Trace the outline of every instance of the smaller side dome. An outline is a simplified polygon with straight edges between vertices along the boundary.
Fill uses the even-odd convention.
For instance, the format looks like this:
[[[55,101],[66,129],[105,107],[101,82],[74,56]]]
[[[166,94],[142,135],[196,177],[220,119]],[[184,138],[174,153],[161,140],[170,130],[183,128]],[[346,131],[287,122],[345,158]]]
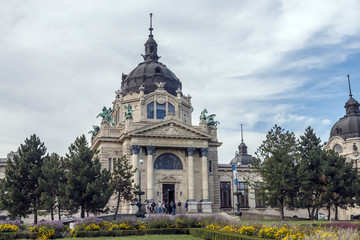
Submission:
[[[345,140],[348,138],[360,137],[360,114],[359,107],[360,105],[351,95],[349,99],[346,103],[344,107],[346,110],[346,115],[334,124],[331,130],[330,134],[330,138],[334,136],[338,136],[344,139]]]

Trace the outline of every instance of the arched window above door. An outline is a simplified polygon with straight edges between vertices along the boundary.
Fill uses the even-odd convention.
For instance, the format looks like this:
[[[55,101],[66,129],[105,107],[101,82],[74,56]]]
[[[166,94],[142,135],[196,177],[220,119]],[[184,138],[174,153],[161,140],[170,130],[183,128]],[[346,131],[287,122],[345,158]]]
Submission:
[[[175,154],[169,153],[163,153],[165,154],[161,154],[155,161],[154,165],[154,169],[175,170],[182,170],[183,168],[182,162],[181,161]]]

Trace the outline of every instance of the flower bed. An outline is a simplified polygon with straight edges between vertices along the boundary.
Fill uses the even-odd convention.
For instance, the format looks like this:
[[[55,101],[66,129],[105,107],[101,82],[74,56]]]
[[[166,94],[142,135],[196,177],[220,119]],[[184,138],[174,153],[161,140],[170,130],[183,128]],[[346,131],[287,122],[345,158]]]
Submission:
[[[144,219],[138,220],[134,218],[123,218],[113,222],[108,222],[96,217],[90,217],[82,219],[76,221],[74,227],[71,231],[59,221],[45,221],[30,227],[23,225],[18,222],[0,222],[0,239],[34,238],[41,239],[52,239],[66,237],[88,237],[111,236],[122,236],[152,234],[190,234],[199,237],[210,239],[272,239],[285,240],[336,239],[347,237],[346,239],[359,239],[359,225],[351,223],[337,223],[318,225],[293,225],[284,222],[268,226],[255,222],[256,223],[243,224],[239,222],[232,222],[226,219],[219,217],[192,217],[181,215],[174,217],[163,215],[156,215]]]

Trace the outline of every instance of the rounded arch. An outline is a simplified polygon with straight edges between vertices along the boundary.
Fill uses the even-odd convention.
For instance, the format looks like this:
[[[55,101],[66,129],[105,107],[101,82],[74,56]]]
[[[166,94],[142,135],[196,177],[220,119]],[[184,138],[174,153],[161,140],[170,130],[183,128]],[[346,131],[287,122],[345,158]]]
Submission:
[[[154,163],[154,169],[158,169],[158,170],[162,169],[167,170],[181,170],[183,169],[183,165],[181,160],[175,154],[169,153],[163,153],[157,157]]]
[[[341,145],[337,144],[333,147],[333,149],[334,151],[340,154],[341,153],[343,152],[343,149]]]

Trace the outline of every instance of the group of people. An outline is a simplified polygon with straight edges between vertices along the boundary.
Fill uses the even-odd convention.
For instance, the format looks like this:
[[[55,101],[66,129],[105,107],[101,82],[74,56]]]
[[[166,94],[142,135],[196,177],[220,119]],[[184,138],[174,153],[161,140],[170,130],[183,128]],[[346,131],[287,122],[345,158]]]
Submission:
[[[147,211],[147,212],[152,213],[162,213],[175,215],[176,213],[176,207],[177,209],[177,213],[182,213],[181,207],[182,205],[181,201],[178,201],[177,204],[172,200],[171,199],[170,203],[163,201],[159,201],[158,204],[154,203],[156,202],[152,200],[150,201],[146,200],[145,203]],[[188,204],[186,202],[185,207],[186,212]]]

